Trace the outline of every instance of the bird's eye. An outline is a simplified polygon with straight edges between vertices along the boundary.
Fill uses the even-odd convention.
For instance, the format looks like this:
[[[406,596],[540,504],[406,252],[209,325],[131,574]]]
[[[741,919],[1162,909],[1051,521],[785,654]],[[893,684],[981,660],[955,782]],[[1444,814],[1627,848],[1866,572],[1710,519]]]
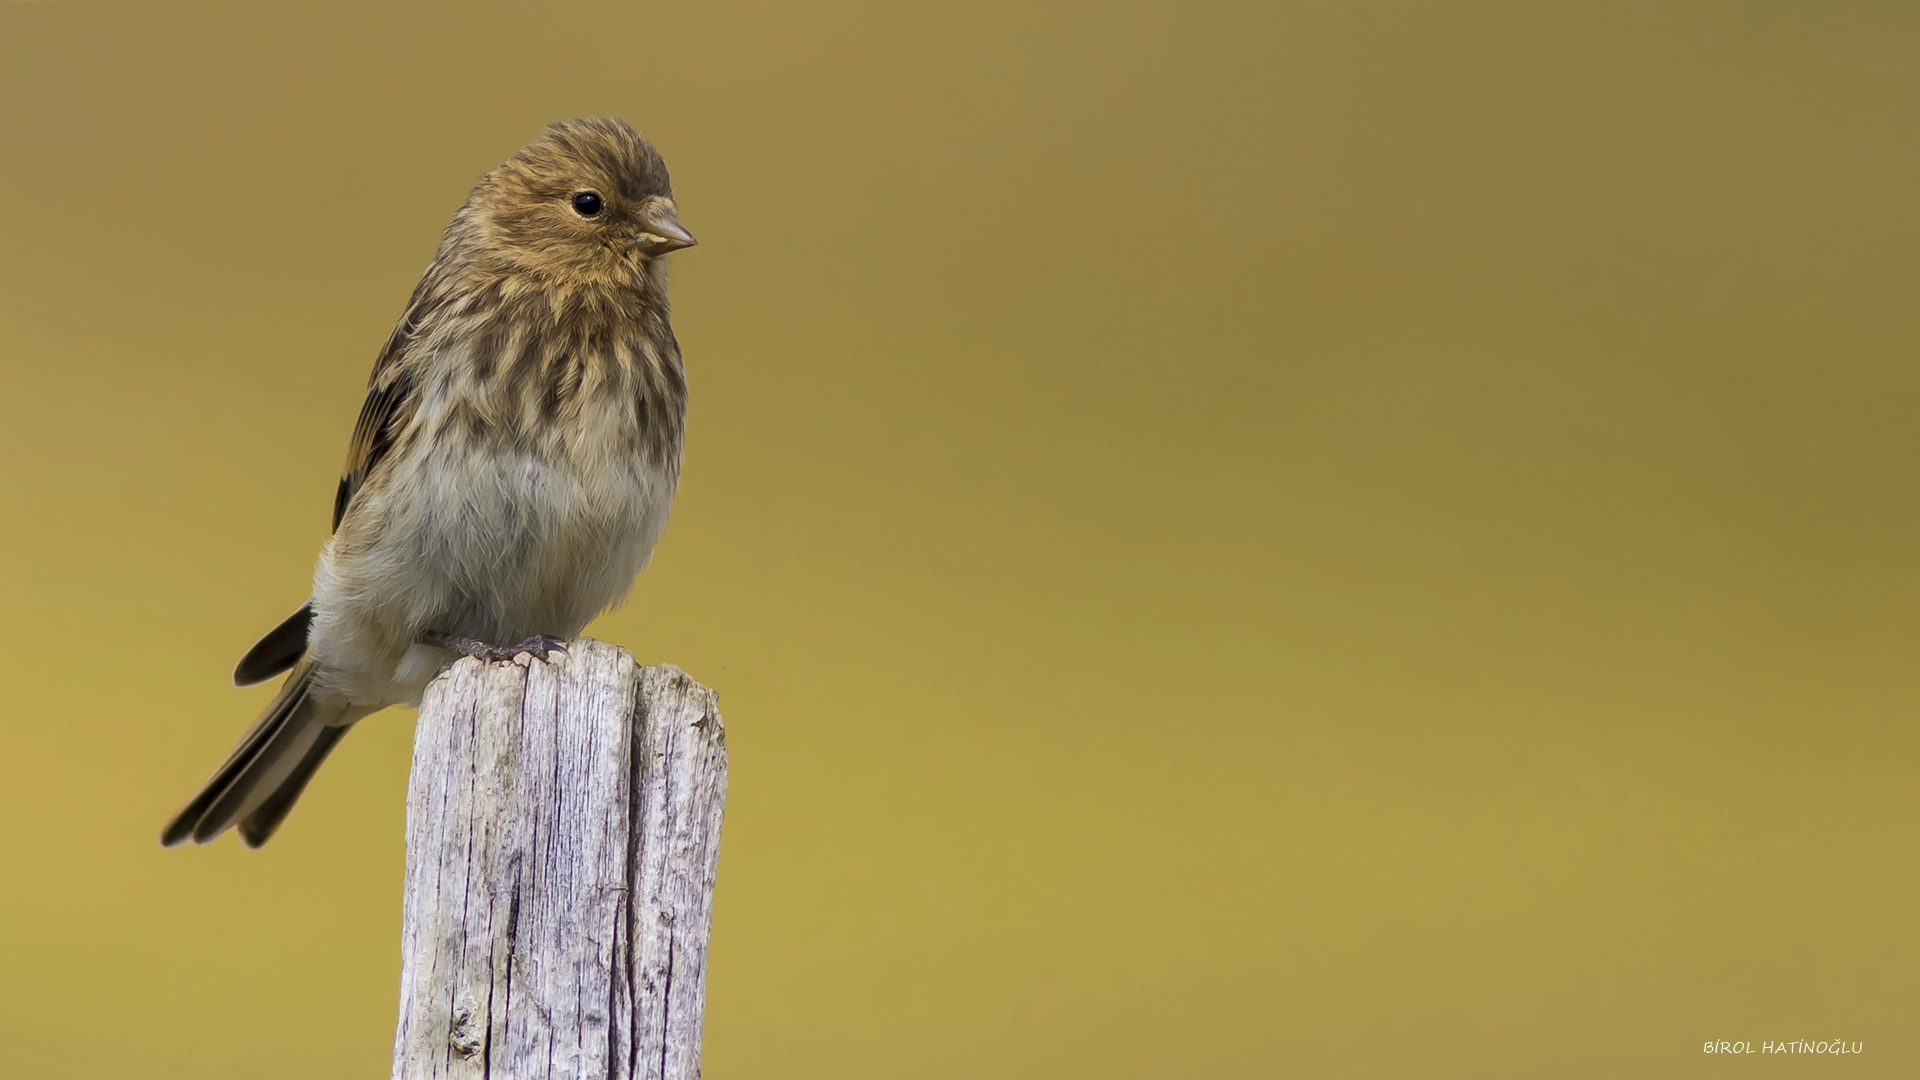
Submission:
[[[585,217],[595,217],[603,210],[603,199],[598,193],[591,191],[581,191],[572,196],[571,203],[576,212]]]

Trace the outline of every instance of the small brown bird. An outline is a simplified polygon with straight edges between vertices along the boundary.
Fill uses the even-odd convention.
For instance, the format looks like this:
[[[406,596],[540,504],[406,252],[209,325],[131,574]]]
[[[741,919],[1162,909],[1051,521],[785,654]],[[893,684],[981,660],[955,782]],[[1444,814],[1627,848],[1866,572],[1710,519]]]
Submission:
[[[592,118],[560,122],[479,181],[451,223],[373,369],[334,502],[332,536],[321,552],[310,600],[245,654],[234,674],[240,686],[292,670],[276,698],[206,785],[162,831],[162,844],[211,841],[236,823],[245,845],[257,848],[272,835],[318,767],[355,722],[392,704],[416,704],[434,673],[461,654],[500,659],[527,650],[542,657],[626,595],[665,525],[681,465],[686,389],[680,352],[670,325],[664,255],[696,243],[678,221],[667,170],[655,148],[620,119]]]

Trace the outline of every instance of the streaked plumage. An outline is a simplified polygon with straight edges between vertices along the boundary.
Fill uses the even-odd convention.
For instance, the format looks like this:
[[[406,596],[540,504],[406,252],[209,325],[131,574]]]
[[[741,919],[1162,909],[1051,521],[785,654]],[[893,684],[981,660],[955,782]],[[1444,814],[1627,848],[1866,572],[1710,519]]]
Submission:
[[[162,843],[207,842],[235,823],[249,847],[268,839],[319,764],[352,723],[388,705],[417,703],[426,683],[456,653],[422,640],[466,639],[500,648],[537,637],[568,638],[626,595],[666,522],[680,467],[686,388],[678,347],[669,324],[664,255],[693,242],[677,222],[667,171],[651,145],[618,119],[563,122],[481,179],[455,217],[375,365],[336,495],[333,535],[322,552],[310,601],[246,654],[234,676],[243,685],[292,669],[279,695],[207,786],[163,831]]]

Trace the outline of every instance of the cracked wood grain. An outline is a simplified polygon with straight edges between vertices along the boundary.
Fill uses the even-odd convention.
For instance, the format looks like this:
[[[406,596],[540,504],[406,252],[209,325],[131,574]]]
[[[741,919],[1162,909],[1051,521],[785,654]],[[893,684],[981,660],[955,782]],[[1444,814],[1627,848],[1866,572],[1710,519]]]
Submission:
[[[726,775],[725,737],[715,693],[672,666],[640,667],[624,649],[584,639],[543,662],[524,654],[510,662],[459,660],[429,686],[419,714],[409,790],[400,1008],[392,1074],[395,1080],[592,1078],[616,1080],[693,1080],[698,1074],[707,949]]]

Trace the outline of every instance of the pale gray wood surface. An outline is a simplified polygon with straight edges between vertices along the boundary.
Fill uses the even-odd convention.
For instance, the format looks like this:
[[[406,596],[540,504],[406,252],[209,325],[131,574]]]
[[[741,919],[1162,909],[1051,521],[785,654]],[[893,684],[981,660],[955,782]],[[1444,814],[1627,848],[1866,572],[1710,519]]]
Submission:
[[[691,1080],[698,1075],[707,950],[726,774],[725,739],[715,693],[670,665],[641,668],[624,649],[583,638],[543,663],[524,654],[512,662],[457,661],[428,688],[419,714],[409,792],[400,1012],[392,1075],[398,1080],[441,1078]]]

